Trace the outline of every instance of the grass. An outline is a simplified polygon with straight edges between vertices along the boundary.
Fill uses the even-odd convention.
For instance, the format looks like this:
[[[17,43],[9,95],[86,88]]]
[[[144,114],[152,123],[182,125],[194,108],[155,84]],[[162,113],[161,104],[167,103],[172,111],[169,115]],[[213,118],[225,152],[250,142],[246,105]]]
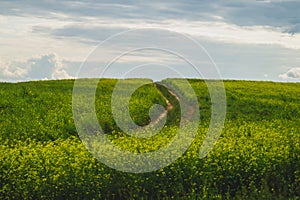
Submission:
[[[201,118],[196,137],[189,149],[182,156],[169,166],[153,172],[137,174],[127,173],[112,169],[97,160],[86,149],[79,138],[74,123],[72,111],[72,95],[74,80],[42,81],[19,83],[0,83],[0,199],[173,199],[300,199],[300,192],[300,87],[300,83],[283,83],[240,81],[224,81],[227,97],[227,115],[222,135],[213,149],[203,160],[198,158],[199,150],[207,131],[211,112],[211,103],[205,81],[192,79],[189,81],[197,96]],[[113,119],[110,100],[112,92],[118,80],[112,79],[101,79],[98,84],[96,106],[98,121],[114,144],[125,150],[136,152],[144,152],[155,151],[163,147],[174,138],[178,130],[178,106],[176,100],[172,99],[175,109],[168,115],[167,124],[157,135],[147,139],[136,139],[121,131]],[[159,92],[154,85],[149,83],[135,91],[129,103],[131,116],[137,124],[144,125],[149,123],[148,111],[152,104],[157,103],[167,106],[163,97],[172,98],[162,87]],[[133,86],[143,79],[127,81]]]

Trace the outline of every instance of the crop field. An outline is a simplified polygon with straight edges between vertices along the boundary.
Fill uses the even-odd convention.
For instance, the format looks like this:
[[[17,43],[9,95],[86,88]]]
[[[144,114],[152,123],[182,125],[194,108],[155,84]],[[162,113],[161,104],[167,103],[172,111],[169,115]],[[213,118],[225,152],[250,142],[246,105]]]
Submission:
[[[99,161],[87,150],[79,136],[75,126],[72,108],[72,99],[74,80],[38,81],[19,83],[0,83],[0,199],[300,199],[300,83],[285,83],[242,81],[224,81],[226,93],[226,120],[220,137],[211,152],[201,160],[198,154],[211,120],[211,98],[204,80],[190,79],[189,81],[196,95],[199,106],[200,120],[197,126],[197,133],[191,145],[185,153],[173,163],[156,171],[144,173],[127,173],[113,169]],[[179,102],[166,88],[145,79],[125,79],[126,84],[133,85],[143,82],[147,83],[132,94],[129,103],[129,114],[137,125],[144,126],[149,124],[151,120],[149,113],[153,104],[160,104],[168,111],[165,125],[157,134],[149,138],[136,138],[127,134],[116,124],[111,107],[112,94],[118,79],[99,79],[95,97],[95,110],[98,121],[105,135],[119,148],[136,153],[154,152],[172,142],[179,128],[181,111]],[[168,79],[161,82],[179,84],[181,80]],[[181,95],[186,96],[188,105],[191,98],[185,90],[181,90]],[[123,98],[117,99],[122,104]]]

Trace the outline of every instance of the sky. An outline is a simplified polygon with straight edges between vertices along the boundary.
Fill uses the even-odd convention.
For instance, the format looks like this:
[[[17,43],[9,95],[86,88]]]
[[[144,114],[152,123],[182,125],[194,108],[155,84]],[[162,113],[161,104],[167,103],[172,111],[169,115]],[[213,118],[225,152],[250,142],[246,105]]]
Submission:
[[[283,0],[215,0],[159,1],[155,0],[147,1],[107,1],[85,0],[81,1],[51,0],[44,1],[18,0],[1,0],[0,5],[0,82],[13,82],[35,80],[62,79],[81,77],[149,77],[156,80],[168,77],[220,78],[225,79],[278,81],[287,82],[300,82],[300,1]]]

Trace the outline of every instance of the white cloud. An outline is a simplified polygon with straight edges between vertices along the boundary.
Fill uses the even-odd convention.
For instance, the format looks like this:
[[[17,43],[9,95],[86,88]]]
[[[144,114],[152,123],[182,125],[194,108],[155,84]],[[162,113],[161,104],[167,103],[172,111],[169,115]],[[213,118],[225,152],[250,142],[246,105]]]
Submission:
[[[43,55],[39,57],[30,59],[28,62],[30,63],[30,68],[27,76],[30,78],[39,78],[56,79],[71,78],[68,74],[63,68],[62,62],[61,61],[56,54],[52,53],[47,55]]]
[[[300,67],[295,67],[293,68],[292,68],[285,73],[279,75],[279,78],[286,80],[289,79],[300,79]]]
[[[52,53],[44,55],[38,56],[29,59],[25,61],[16,61],[8,63],[4,62],[0,63],[0,78],[6,80],[22,81],[23,80],[34,80],[45,79],[43,80],[52,79],[61,79],[72,78],[67,72],[64,68],[61,61],[56,54]]]
[[[63,79],[74,78],[70,76],[66,71],[67,70],[61,69],[55,69],[52,74],[52,79]]]
[[[17,79],[26,75],[27,71],[27,69],[21,67],[19,62],[6,62],[2,60],[0,60],[0,78],[15,79]]]

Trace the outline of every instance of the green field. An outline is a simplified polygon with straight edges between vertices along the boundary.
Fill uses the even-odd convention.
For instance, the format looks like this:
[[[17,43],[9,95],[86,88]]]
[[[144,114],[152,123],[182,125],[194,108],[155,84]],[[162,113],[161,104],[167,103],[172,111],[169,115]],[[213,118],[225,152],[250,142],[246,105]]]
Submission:
[[[203,159],[198,158],[198,153],[208,128],[211,114],[211,103],[207,86],[203,80],[189,80],[198,98],[201,121],[198,126],[197,136],[185,154],[169,166],[154,172],[135,174],[118,171],[103,164],[91,155],[79,139],[74,122],[72,110],[72,96],[74,80],[61,80],[57,81],[42,81],[19,83],[0,83],[0,199],[7,199],[196,199],[300,199],[300,83],[285,83],[242,81],[224,81],[227,98],[227,111],[225,124],[221,136],[212,151]],[[98,84],[95,105],[98,121],[106,135],[120,148],[134,152],[147,152],[154,151],[164,146],[173,139],[177,131],[180,117],[180,110],[178,102],[165,88],[160,88],[151,83],[139,88],[130,99],[130,114],[136,124],[147,125],[150,121],[149,110],[153,104],[160,104],[167,108],[165,98],[169,99],[173,106],[168,113],[166,126],[156,135],[150,138],[136,139],[122,132],[113,119],[110,99],[117,80],[111,79],[101,79]],[[145,80],[141,79],[131,79],[126,83],[132,85]]]

